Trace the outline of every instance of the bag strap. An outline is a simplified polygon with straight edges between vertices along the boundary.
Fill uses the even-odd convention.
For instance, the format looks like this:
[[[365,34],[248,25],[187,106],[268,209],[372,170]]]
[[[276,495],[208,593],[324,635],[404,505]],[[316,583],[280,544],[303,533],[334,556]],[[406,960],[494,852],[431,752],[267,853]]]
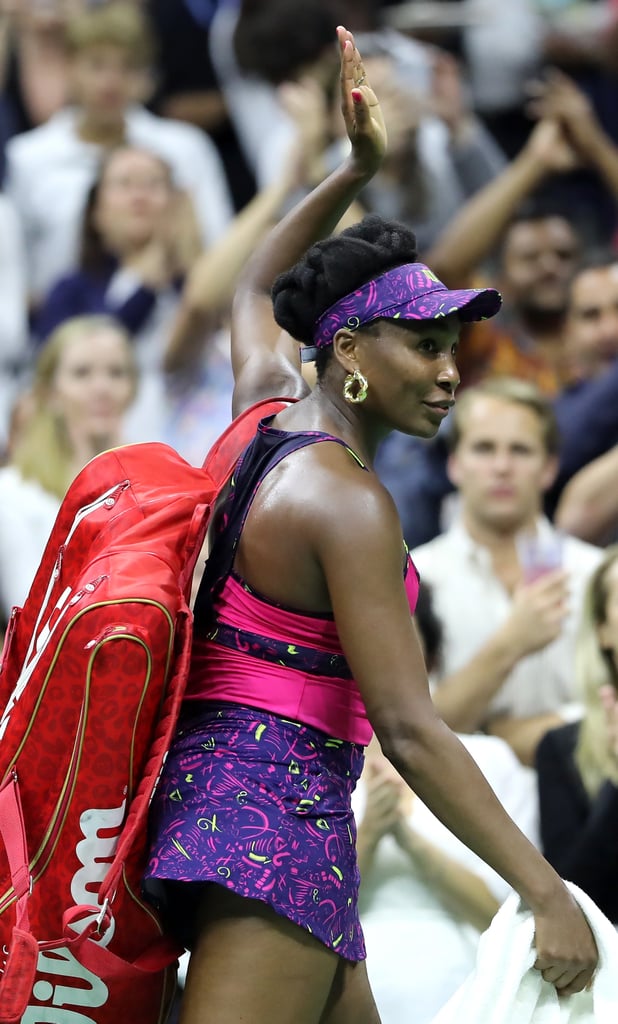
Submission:
[[[237,416],[213,444],[204,460],[203,467],[210,475],[217,489],[221,489],[229,478],[243,450],[255,434],[259,421],[268,416],[275,415],[298,400],[292,398],[271,398],[257,401]]]
[[[16,927],[25,932],[30,932],[28,910],[28,902],[32,889],[32,878],[29,865],[25,825],[16,770],[14,766],[0,788],[0,834],[6,850],[12,882],[16,897]]]

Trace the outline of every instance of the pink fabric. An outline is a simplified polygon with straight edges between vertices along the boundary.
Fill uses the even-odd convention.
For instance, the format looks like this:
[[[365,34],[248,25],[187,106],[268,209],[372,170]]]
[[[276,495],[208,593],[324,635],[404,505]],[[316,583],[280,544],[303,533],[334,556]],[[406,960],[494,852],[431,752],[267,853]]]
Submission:
[[[208,640],[195,638],[186,699],[225,701],[258,707],[264,710],[317,728],[332,736],[365,746],[371,739],[372,731],[358,687],[352,680],[311,675],[289,666],[260,660],[240,650],[226,648]],[[333,618],[284,609],[251,592],[235,575],[229,575],[217,604],[217,619],[234,627],[293,644],[297,643],[333,654],[343,654]],[[412,613],[415,607],[418,594],[418,578],[410,560],[405,583]]]

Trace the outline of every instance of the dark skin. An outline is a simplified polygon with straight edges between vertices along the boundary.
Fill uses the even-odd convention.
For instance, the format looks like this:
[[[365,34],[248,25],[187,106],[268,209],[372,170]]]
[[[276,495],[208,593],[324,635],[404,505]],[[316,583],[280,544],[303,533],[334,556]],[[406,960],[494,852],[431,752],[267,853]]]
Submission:
[[[404,543],[394,503],[373,473],[363,470],[340,445],[324,442],[293,454],[266,478],[254,500],[239,545],[236,568],[254,586],[270,598],[307,611],[333,610],[340,640],[384,752],[408,784],[447,826],[516,888],[535,914],[537,966],[565,994],[588,984],[597,961],[593,939],[581,913],[558,876],[510,820],[461,743],[436,715],[429,692],[423,659],[403,583]],[[236,385],[235,411],[266,395],[307,396],[276,418],[276,427],[287,430],[320,430],[336,434],[370,465],[379,440],[394,427],[426,438],[434,434],[459,380],[455,362],[457,327],[455,318],[403,327],[384,321],[353,333],[341,329],[335,336],[331,360],[311,396],[300,374],[297,344],[278,330],[272,316],[269,291],[278,272],[292,265],[315,239],[326,236],[380,164],[385,148],[385,132],[377,100],[366,79],[358,89],[364,69],[350,33],[340,28],[343,109],[353,155],[279,224],[253,255],[240,282],[234,306],[232,346]],[[348,962],[269,908],[212,885],[204,893],[200,935],[191,958],[181,1024],[240,1024],[377,1024],[379,1020],[363,963]],[[343,378],[357,367],[369,379],[369,396],[361,405],[349,405],[342,397]]]
[[[443,321],[423,324],[417,329],[382,319],[378,331],[338,332],[336,348],[341,360],[334,358],[311,396],[278,416],[276,426],[286,430],[321,430],[341,438],[371,467],[378,443],[388,431],[385,410],[390,409],[399,429],[422,436],[432,436],[451,403],[459,377],[454,358],[458,342],[459,322],[454,314]],[[261,486],[244,529],[235,568],[261,592],[286,605],[311,612],[332,611],[330,592],[321,558],[325,537],[324,514],[338,516],[333,506],[333,492],[349,494],[353,502],[376,502],[376,511],[391,502],[375,474],[364,472],[340,445],[324,443],[307,447],[282,463],[268,475]],[[345,372],[359,367],[372,382],[360,416],[356,407],[343,400],[342,389]],[[397,546],[399,574],[403,563],[403,540]],[[311,491],[307,491],[306,479],[311,478]],[[298,535],[306,540],[299,546]]]

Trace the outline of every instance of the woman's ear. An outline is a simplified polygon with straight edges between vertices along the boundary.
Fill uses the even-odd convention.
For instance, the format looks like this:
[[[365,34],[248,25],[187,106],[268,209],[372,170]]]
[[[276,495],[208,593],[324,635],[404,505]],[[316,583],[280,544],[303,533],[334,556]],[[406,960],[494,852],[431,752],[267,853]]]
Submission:
[[[333,354],[338,363],[342,366],[346,373],[352,372],[356,369],[360,369],[359,356],[359,338],[357,333],[346,328],[341,328],[335,334],[333,340]]]

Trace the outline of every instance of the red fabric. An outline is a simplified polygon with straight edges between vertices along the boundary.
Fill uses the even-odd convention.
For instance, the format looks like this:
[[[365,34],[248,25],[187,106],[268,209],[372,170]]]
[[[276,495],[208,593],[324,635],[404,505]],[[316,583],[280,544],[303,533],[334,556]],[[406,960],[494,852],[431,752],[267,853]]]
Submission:
[[[148,804],[176,721],[188,669],[192,624],[187,602],[193,570],[205,536],[209,510],[261,417],[280,410],[281,404],[263,403],[246,412],[213,448],[204,469],[191,466],[164,444],[131,445],[94,458],[74,481],[62,505],[25,606],[12,612],[0,672],[0,781],[5,782],[17,768],[33,888],[27,904],[31,930],[39,944],[36,980],[24,994],[28,1021],[49,1020],[57,1024],[159,1024],[173,993],[176,951],[170,949],[156,915],[139,894],[146,858],[146,819]],[[15,894],[7,854],[0,842],[0,947],[19,959]],[[95,919],[107,898],[110,910],[98,938],[79,939],[79,931]],[[66,912],[83,905],[82,925],[72,925]],[[20,965],[13,962],[10,978],[20,977]],[[149,970],[135,962],[145,956]]]

